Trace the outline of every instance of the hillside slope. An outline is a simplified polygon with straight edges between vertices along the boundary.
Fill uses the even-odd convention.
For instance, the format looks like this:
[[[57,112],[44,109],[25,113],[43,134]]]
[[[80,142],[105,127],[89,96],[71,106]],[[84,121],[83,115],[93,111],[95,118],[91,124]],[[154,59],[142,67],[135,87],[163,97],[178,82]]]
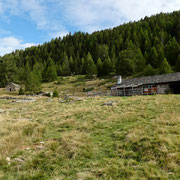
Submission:
[[[5,86],[7,83],[12,81],[17,82],[24,82],[34,78],[35,79],[41,81],[52,81],[56,79],[57,75],[64,76],[74,74],[85,74],[89,77],[96,73],[98,76],[107,75],[113,73],[120,74],[124,76],[137,75],[141,76],[146,75],[169,73],[173,71],[180,71],[180,11],[170,13],[162,13],[158,15],[147,17],[137,22],[131,22],[115,28],[92,33],[92,34],[78,32],[72,35],[70,34],[62,39],[60,37],[52,40],[52,41],[36,47],[27,48],[26,50],[18,50],[10,54],[0,58],[0,86]]]
[[[37,98],[37,101],[26,103],[11,103],[11,100],[0,100],[0,179],[99,179],[180,179],[180,143],[180,95],[158,95],[156,96],[121,97],[84,98],[65,101],[54,99],[51,101],[46,98]],[[106,106],[110,100],[113,106]]]

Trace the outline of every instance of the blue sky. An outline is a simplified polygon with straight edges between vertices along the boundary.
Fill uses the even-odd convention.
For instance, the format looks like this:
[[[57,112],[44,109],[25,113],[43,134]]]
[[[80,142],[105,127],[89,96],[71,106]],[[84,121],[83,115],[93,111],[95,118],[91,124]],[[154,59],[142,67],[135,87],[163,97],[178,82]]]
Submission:
[[[127,22],[136,20],[162,12],[171,12],[180,9],[180,0],[0,0],[0,54],[1,56],[7,53],[9,53],[16,49],[22,49],[49,41],[53,38],[60,36],[63,36],[70,32],[72,33],[78,31],[88,32],[90,33],[94,31],[113,27]]]

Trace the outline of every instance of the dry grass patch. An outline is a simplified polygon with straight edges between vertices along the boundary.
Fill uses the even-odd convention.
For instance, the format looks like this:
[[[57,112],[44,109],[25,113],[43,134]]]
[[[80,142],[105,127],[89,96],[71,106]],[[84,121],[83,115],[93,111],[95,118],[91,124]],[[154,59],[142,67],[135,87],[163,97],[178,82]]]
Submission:
[[[89,135],[87,133],[76,131],[78,130],[74,130],[70,132],[66,132],[62,133],[61,140],[61,146],[65,155],[66,156],[70,158],[83,157],[90,157],[92,153],[92,144]]]
[[[49,103],[48,98],[37,98],[36,102],[21,104],[14,104],[9,101],[4,100],[0,100],[0,106],[4,111],[0,116],[0,120],[1,124],[0,129],[0,173],[1,179],[101,179],[138,179],[143,177],[145,179],[180,179],[180,151],[179,147],[180,137],[179,131],[180,127],[180,96],[176,95],[166,95],[164,96],[110,97],[100,97],[90,98],[86,97],[79,101],[73,100],[70,102],[60,103],[58,98]],[[112,106],[103,106],[104,102],[115,101],[116,103]],[[16,158],[23,159],[23,163],[14,160]],[[11,157],[11,163],[8,165],[7,157]]]

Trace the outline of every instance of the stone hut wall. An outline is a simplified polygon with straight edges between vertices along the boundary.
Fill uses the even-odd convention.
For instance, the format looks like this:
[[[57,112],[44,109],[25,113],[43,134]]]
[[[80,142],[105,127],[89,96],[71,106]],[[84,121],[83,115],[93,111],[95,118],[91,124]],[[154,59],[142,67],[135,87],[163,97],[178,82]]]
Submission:
[[[10,84],[6,86],[6,91],[10,91],[8,92],[13,91],[17,91],[21,88],[17,87],[16,87],[12,84]]]
[[[6,91],[16,91],[15,87],[14,86],[10,84],[11,85],[9,85],[6,87]]]
[[[158,89],[157,92],[159,94],[166,94],[169,90],[170,92],[170,89],[169,84],[158,84],[157,89]]]

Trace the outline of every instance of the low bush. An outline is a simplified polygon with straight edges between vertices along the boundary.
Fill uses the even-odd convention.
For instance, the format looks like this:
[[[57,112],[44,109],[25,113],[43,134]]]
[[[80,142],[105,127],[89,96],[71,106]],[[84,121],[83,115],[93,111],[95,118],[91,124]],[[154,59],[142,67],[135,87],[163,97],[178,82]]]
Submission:
[[[25,93],[24,89],[21,87],[19,90],[18,96],[19,95],[24,95]]]
[[[87,88],[83,88],[83,92],[89,92],[94,90],[94,87],[91,87]]]
[[[53,97],[59,97],[59,93],[57,89],[56,88],[53,92]]]

